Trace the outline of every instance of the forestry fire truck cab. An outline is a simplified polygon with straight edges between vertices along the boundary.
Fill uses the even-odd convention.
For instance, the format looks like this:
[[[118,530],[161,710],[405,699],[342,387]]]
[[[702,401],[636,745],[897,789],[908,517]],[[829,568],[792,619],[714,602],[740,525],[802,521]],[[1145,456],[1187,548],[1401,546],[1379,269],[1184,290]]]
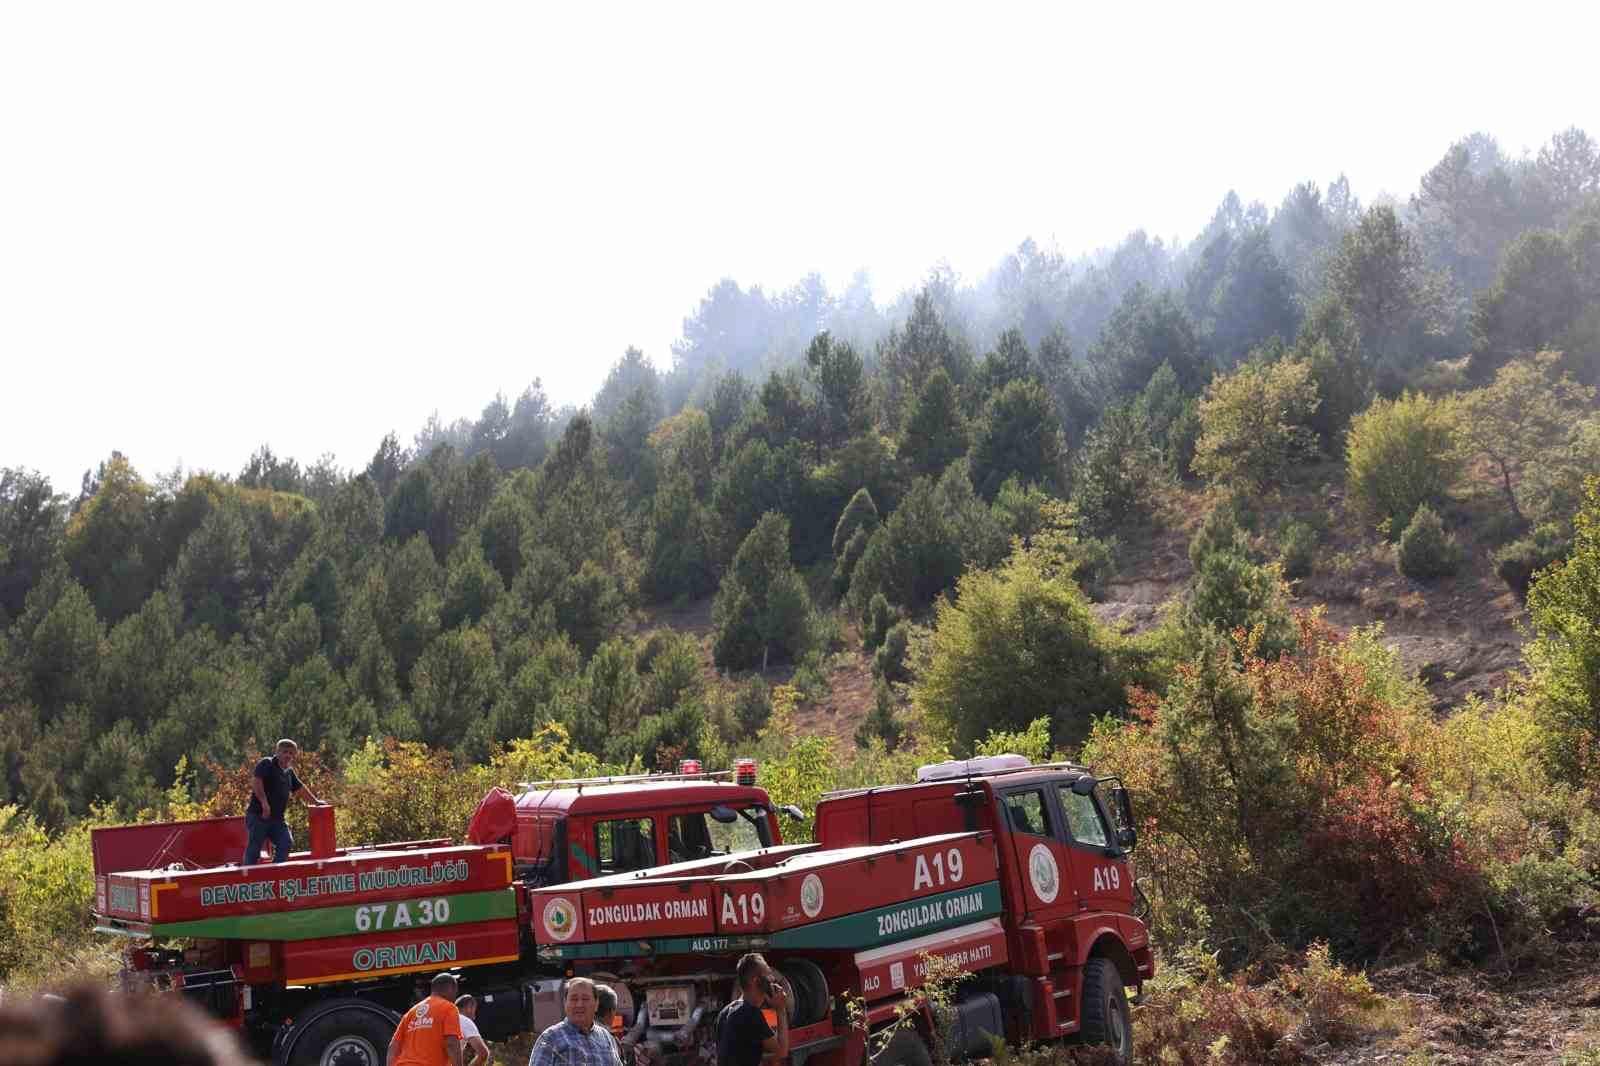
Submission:
[[[606,980],[619,992],[617,1034],[625,1048],[644,1046],[657,1066],[702,1066],[713,1059],[712,1020],[733,995],[733,966],[743,952],[762,951],[790,992],[791,1063],[861,1066],[871,1031],[896,1026],[878,1066],[925,1066],[936,1025],[920,991],[930,956],[967,973],[938,1029],[955,1058],[986,1053],[990,1034],[1021,1042],[1071,1036],[1111,1045],[1131,1061],[1132,1037],[1126,990],[1151,977],[1153,962],[1128,856],[1135,838],[1127,792],[1072,764],[1032,765],[1014,755],[923,767],[917,782],[830,794],[815,809],[815,843],[783,844],[777,809],[745,760],[729,775],[700,772],[533,783],[516,795],[491,791],[472,819],[466,844],[435,840],[340,848],[334,842],[332,808],[311,809],[311,848],[278,865],[232,866],[244,843],[241,818],[96,830],[97,928],[131,938],[127,981],[173,988],[200,1002],[274,1062],[295,1066],[378,1066],[399,1014],[420,996],[431,973],[453,969],[480,1003],[478,1026],[493,1041],[560,1020],[562,984],[572,974]]]

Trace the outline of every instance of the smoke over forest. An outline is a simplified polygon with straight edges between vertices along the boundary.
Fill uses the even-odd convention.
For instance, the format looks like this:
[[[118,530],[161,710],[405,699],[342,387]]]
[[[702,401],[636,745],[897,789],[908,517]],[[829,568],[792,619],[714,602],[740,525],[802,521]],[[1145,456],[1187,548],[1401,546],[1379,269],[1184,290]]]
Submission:
[[[979,279],[959,277],[947,264],[933,264],[920,285],[887,299],[873,291],[867,269],[836,292],[813,273],[778,291],[721,280],[708,289],[667,354],[628,350],[588,407],[603,423],[640,384],[647,384],[660,417],[709,403],[716,381],[731,372],[752,383],[799,363],[810,340],[822,330],[862,353],[868,368],[934,328],[948,336],[959,361],[972,365],[1013,329],[1032,352],[1044,347],[1073,364],[1095,406],[1113,393],[1102,374],[1135,329],[1168,331],[1174,357],[1194,360],[1204,373],[1227,368],[1272,339],[1292,342],[1307,322],[1324,331],[1335,309],[1350,311],[1361,280],[1343,267],[1331,278],[1327,267],[1346,238],[1368,219],[1362,238],[1391,274],[1371,282],[1363,341],[1390,349],[1376,364],[1380,391],[1392,395],[1426,364],[1474,353],[1473,368],[1480,377],[1517,344],[1552,345],[1562,329],[1587,331],[1579,345],[1600,343],[1599,332],[1573,285],[1587,266],[1579,210],[1595,189],[1596,142],[1574,127],[1554,135],[1535,155],[1512,158],[1489,133],[1473,133],[1452,145],[1403,201],[1364,203],[1344,175],[1297,184],[1275,204],[1245,203],[1231,191],[1222,196],[1211,219],[1186,243],[1135,230],[1114,247],[1083,254],[1027,239]],[[414,435],[413,450],[421,456],[444,441],[468,455],[496,436],[556,435],[575,408],[554,406],[536,382],[519,397],[493,399],[477,419],[431,420]],[[1557,285],[1538,299],[1558,311],[1531,336],[1512,336],[1524,297],[1515,288],[1536,278]],[[1547,238],[1567,240],[1576,259],[1557,279],[1547,278],[1551,247]]]

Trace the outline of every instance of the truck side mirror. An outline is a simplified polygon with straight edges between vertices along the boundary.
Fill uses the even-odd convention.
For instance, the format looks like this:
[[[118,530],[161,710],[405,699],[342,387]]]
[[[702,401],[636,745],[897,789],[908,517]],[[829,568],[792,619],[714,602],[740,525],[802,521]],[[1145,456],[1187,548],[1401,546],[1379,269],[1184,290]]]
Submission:
[[[1136,824],[1130,795],[1127,789],[1119,785],[1110,791],[1118,826],[1116,836],[1118,845],[1125,851],[1131,851],[1137,841]]]
[[[790,818],[797,821],[804,821],[806,817],[802,809],[793,804],[789,804],[777,808],[783,813]]]

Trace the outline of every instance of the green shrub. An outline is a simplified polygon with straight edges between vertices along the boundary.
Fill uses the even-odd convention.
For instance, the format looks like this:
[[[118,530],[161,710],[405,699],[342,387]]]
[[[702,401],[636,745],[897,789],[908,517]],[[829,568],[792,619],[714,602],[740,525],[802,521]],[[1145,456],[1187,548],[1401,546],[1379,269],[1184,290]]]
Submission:
[[[766,513],[742,542],[713,602],[714,657],[717,664],[731,669],[758,666],[765,669],[770,659],[797,661],[807,648],[810,599],[803,582],[789,560],[789,520],[774,511]]]
[[[1248,540],[1245,536],[1234,507],[1226,502],[1213,507],[1190,543],[1188,553],[1191,564],[1197,572],[1201,569],[1207,557],[1219,551],[1229,552],[1248,559],[1250,552]]]
[[[812,610],[807,622],[808,630],[807,643],[810,655],[825,656],[844,650],[848,643],[848,622],[840,608]]]
[[[637,642],[635,658],[636,671],[642,674],[648,673],[657,657],[670,650],[676,645],[679,635],[669,628],[659,628],[650,631]]]
[[[1047,575],[1033,558],[1020,552],[996,570],[971,572],[960,580],[956,602],[939,604],[926,662],[913,687],[913,701],[962,753],[992,730],[1021,730],[1041,714],[1051,714],[1057,736],[1068,744],[1083,738],[1093,717],[1120,709],[1125,697],[1114,640],[1097,621],[1073,581]]]
[[[1189,629],[1204,628],[1226,633],[1242,627],[1248,631],[1262,626],[1262,651],[1269,653],[1283,647],[1291,638],[1291,618],[1281,574],[1272,565],[1258,565],[1233,550],[1217,550],[1205,555],[1193,582],[1183,618]]]
[[[1372,956],[1401,943],[1460,942],[1469,928],[1470,912],[1482,908],[1482,885],[1472,861],[1476,833],[1459,815],[1460,803],[1432,788],[1439,770],[1421,764],[1439,737],[1428,696],[1374,629],[1341,635],[1314,616],[1300,616],[1286,653],[1268,657],[1249,639],[1209,636],[1160,693],[1132,691],[1132,714],[1121,720],[1102,719],[1079,757],[1103,773],[1119,773],[1136,795],[1141,827],[1139,863],[1154,901],[1153,930],[1165,946],[1209,940],[1236,963],[1322,940]]]
[[[1594,782],[1595,776],[1594,753],[1600,743],[1600,477],[1591,477],[1586,484],[1586,505],[1575,517],[1574,545],[1568,557],[1544,571],[1529,589],[1528,606],[1535,637],[1525,648],[1531,687],[1547,729],[1553,767],[1567,780]]]
[[[700,744],[705,731],[706,715],[703,705],[697,700],[685,700],[664,712],[642,717],[636,730],[630,735],[612,737],[608,745],[608,754],[613,761],[625,762],[637,757],[647,769],[672,770],[682,758],[703,756],[704,752]]]
[[[1586,897],[1592,903],[1593,889],[1584,869],[1567,858],[1526,854],[1509,861],[1493,862],[1488,869],[1494,903],[1506,920],[1505,936],[1520,941],[1536,941],[1557,923],[1565,910]]]
[[[1269,986],[1253,986],[1225,975],[1214,954],[1192,947],[1164,961],[1154,981],[1145,986],[1145,1002],[1135,1027],[1137,1062],[1176,1063],[1185,1066],[1299,1066],[1312,1061],[1291,1033],[1296,1019],[1287,1002]]]
[[[1105,538],[1086,536],[1073,541],[1068,553],[1075,566],[1073,577],[1084,592],[1092,598],[1099,599],[1104,595],[1106,586],[1117,573],[1117,563],[1116,559],[1119,543],[1116,537]]]
[[[1198,398],[1189,398],[1168,429],[1163,454],[1170,469],[1179,478],[1189,478],[1202,428]]]
[[[1402,573],[1416,580],[1425,581],[1455,573],[1461,562],[1461,551],[1454,537],[1446,533],[1441,520],[1431,508],[1424,504],[1420,505],[1399,539],[1398,566]]]
[[[1124,403],[1108,407],[1078,450],[1072,476],[1073,498],[1089,531],[1104,535],[1148,517],[1155,489],[1163,477],[1161,455],[1152,442],[1147,421],[1133,405]]]
[[[90,920],[95,888],[90,851],[89,825],[84,823],[52,835],[31,816],[12,806],[0,806],[0,932],[0,976],[16,968],[88,947],[91,939]]]
[[[974,747],[974,756],[991,756],[1011,753],[1023,755],[1035,763],[1050,762],[1052,753],[1051,721],[1049,717],[1039,717],[1030,722],[1025,730],[1015,731],[994,730]]]
[[[837,559],[843,556],[845,547],[858,531],[864,530],[868,535],[879,526],[879,512],[868,488],[862,487],[855,492],[842,512],[833,532],[832,551]]]
[[[988,551],[985,543],[993,533],[1003,556],[1007,538],[985,504],[973,497],[961,465],[956,463],[939,483],[919,477],[893,514],[872,534],[851,575],[848,599],[853,613],[860,617],[874,594],[881,592],[896,602],[909,605],[925,605],[956,582],[968,560]],[[965,500],[953,500],[957,482],[965,488]]]
[[[765,726],[772,715],[772,707],[770,691],[764,679],[759,676],[751,676],[739,685],[733,701],[733,720],[742,737],[756,737]]]
[[[871,534],[866,528],[857,528],[846,542],[841,553],[837,557],[832,575],[832,582],[835,596],[840,599],[847,593],[853,573],[866,549]]]
[[[882,645],[889,630],[900,618],[900,612],[890,605],[886,597],[881,593],[875,593],[871,599],[862,626],[862,634],[863,646],[869,650],[877,649]]]
[[[1395,401],[1378,400],[1352,421],[1347,447],[1347,484],[1352,500],[1376,523],[1388,520],[1392,531],[1404,530],[1419,505],[1441,501],[1455,483],[1461,471],[1461,459],[1455,439],[1453,406],[1447,402],[1408,392]]]
[[[1534,528],[1529,534],[1499,548],[1494,554],[1496,574],[1521,598],[1526,598],[1534,576],[1539,571],[1560,560],[1571,550],[1571,539],[1560,523],[1544,523]]]
[[[1292,520],[1284,526],[1279,537],[1280,554],[1279,558],[1285,578],[1293,579],[1306,577],[1311,573],[1318,544],[1317,534],[1308,524]]]
[[[642,687],[640,714],[647,715],[664,713],[688,701],[698,702],[703,688],[701,648],[692,636],[665,631],[656,633],[637,656]],[[645,651],[653,653],[646,658]]]
[[[909,648],[910,630],[910,622],[900,621],[889,628],[881,645],[874,656],[874,669],[878,676],[889,682],[902,682],[908,679],[906,660]]]
[[[1195,472],[1213,484],[1263,486],[1276,482],[1290,464],[1314,454],[1317,437],[1309,425],[1319,403],[1316,384],[1306,363],[1285,360],[1267,365],[1247,364],[1211,382],[1198,408],[1202,429],[1191,466]]]
[[[1061,482],[1065,453],[1059,420],[1048,392],[1034,380],[1012,381],[987,401],[982,416],[975,425],[970,460],[972,481],[977,492],[991,501],[1008,478],[1017,477],[1025,483],[1055,486]]]
[[[874,704],[872,709],[857,728],[854,735],[855,743],[861,747],[867,747],[875,740],[881,741],[890,752],[898,746],[901,730],[896,714],[897,704],[888,683],[881,678],[874,684]]]
[[[821,699],[827,695],[831,687],[828,666],[824,657],[812,650],[799,662],[788,683],[800,696],[803,702],[813,702]]]

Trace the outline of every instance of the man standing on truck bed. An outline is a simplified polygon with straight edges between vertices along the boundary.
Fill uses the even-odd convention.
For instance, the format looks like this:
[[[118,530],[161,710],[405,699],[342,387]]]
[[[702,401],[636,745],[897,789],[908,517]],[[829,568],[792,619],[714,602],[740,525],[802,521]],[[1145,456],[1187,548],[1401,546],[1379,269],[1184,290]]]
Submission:
[[[771,971],[761,954],[751,953],[741,957],[737,965],[736,976],[742,998],[735,1000],[722,1009],[716,1020],[717,1066],[759,1066],[765,1056],[774,1056],[780,1063],[788,1053],[788,1020],[787,997],[782,986],[772,979]],[[770,1006],[776,1018],[776,1031],[769,1023],[762,1008]]]
[[[275,864],[287,861],[293,846],[292,835],[284,819],[289,796],[298,794],[304,802],[315,804],[320,802],[300,780],[292,768],[298,754],[298,745],[294,740],[285,738],[277,742],[274,755],[262,758],[255,766],[252,777],[252,795],[245,814],[247,842],[243,863],[247,867],[258,862],[262,844],[268,840],[273,844]]]
[[[388,1047],[386,1066],[462,1066],[462,1032],[459,1012],[453,1000],[458,988],[456,978],[448,973],[440,973],[432,979],[430,995],[410,1009],[402,1018]]]

